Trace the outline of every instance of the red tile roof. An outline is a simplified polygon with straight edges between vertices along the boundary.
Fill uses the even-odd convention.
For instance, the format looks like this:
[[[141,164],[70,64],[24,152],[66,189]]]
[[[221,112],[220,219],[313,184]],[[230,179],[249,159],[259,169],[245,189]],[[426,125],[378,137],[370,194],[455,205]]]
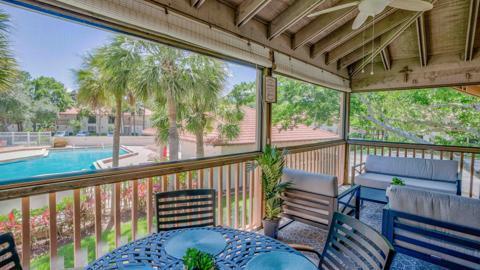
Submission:
[[[286,130],[283,130],[276,126],[272,131],[272,143],[289,142],[309,142],[324,140],[337,139],[338,135],[329,131],[310,127],[300,124],[294,128]],[[220,139],[220,135],[217,130],[215,130],[205,136],[204,140],[206,144],[217,145],[229,145],[252,144],[256,142],[256,110],[248,107],[243,107],[244,117],[240,124],[240,133],[238,137],[231,141],[223,141]],[[195,135],[187,132],[186,132],[180,134],[180,140],[195,142]],[[143,135],[155,135],[155,128],[148,128],[143,131]]]
[[[60,115],[77,115],[80,111],[80,109],[75,107],[73,107],[68,109],[63,112],[59,112]],[[146,116],[150,116],[152,115],[152,111],[148,109],[145,109],[145,114]],[[103,114],[107,112],[105,111],[97,110],[97,113],[101,113]],[[124,115],[132,115],[128,112],[124,112]]]

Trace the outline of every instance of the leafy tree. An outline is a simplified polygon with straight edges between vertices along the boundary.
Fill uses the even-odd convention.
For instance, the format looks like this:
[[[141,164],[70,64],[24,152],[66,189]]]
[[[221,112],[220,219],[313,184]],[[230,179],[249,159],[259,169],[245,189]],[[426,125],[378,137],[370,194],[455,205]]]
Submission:
[[[47,99],[55,106],[57,107],[59,111],[64,111],[69,108],[73,105],[73,100],[70,94],[62,83],[58,81],[51,77],[46,77],[42,76],[37,78],[32,81],[32,91],[31,95],[34,100]]]
[[[115,113],[112,163],[113,167],[118,167],[119,157],[121,120],[122,116],[122,107],[127,97],[132,91],[131,85],[134,78],[135,67],[139,64],[140,56],[131,39],[123,36],[117,36],[108,44],[95,50],[91,55],[87,56],[84,60],[84,67],[76,72],[77,81],[79,86],[78,97],[79,102],[86,104],[95,109],[102,108],[113,108]]]
[[[8,35],[10,26],[9,25],[9,15],[0,10],[0,93],[8,90],[15,84],[17,72],[17,66],[9,45]]]
[[[192,79],[191,87],[187,93],[184,107],[186,112],[184,115],[185,121],[185,126],[186,130],[194,134],[196,139],[196,157],[204,157],[204,134],[213,130],[215,121],[215,114],[220,102],[220,95],[227,77],[225,65],[220,61],[210,57],[196,54],[193,54],[186,58]]]
[[[257,96],[256,82],[242,82],[240,83],[235,85],[232,90],[227,96],[226,98],[230,103],[235,104],[238,106],[247,106],[251,108],[255,108],[256,106],[256,94]]]
[[[381,139],[391,141],[436,144],[461,145],[475,145],[480,141],[480,98],[466,95],[450,88],[439,88],[435,89],[423,89],[404,91],[398,91],[378,92],[352,95],[351,112],[351,128],[354,136],[361,136],[368,139]],[[376,131],[380,131],[382,136],[378,137]]]
[[[139,67],[134,88],[135,94],[143,100],[153,99],[155,106],[154,119],[153,123],[157,130],[157,139],[163,141],[165,138],[165,120],[168,120],[168,134],[167,138],[169,147],[169,156],[170,160],[178,160],[179,144],[179,124],[182,120],[179,116],[181,103],[180,101],[188,88],[188,84],[191,83],[191,78],[186,71],[186,65],[183,51],[170,47],[148,42],[138,42],[145,55],[142,63]],[[163,113],[167,113],[165,118]],[[166,108],[162,107],[166,104]]]
[[[281,76],[278,76],[278,90],[277,103],[273,106],[272,113],[272,120],[273,124],[280,125],[282,129],[287,129],[292,128],[299,124],[315,127],[319,127],[325,124],[330,125],[334,123],[338,123],[340,114],[340,93],[333,90]]]
[[[25,72],[20,72],[17,77],[11,88],[4,91],[0,96],[0,130],[7,131],[7,127],[12,124],[16,124],[19,131],[23,130],[24,122],[30,118],[30,108],[32,101],[29,95],[28,87],[30,80],[30,75]]]
[[[54,129],[56,118],[57,120],[58,108],[50,102],[50,100],[43,98],[44,99],[37,100],[32,104],[30,109],[31,111],[31,117],[30,121],[32,122],[33,126],[33,131],[39,131],[46,130],[50,131]]]

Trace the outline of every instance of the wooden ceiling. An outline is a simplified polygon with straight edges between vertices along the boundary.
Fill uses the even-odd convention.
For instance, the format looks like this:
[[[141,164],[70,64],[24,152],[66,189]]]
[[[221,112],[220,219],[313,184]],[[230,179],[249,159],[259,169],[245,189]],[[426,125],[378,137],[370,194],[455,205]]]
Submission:
[[[310,13],[337,5],[352,2],[352,0],[178,0],[174,1],[160,0],[151,0],[178,9],[194,8],[198,11],[184,10],[191,15],[219,26],[218,18],[213,19],[215,13],[224,10],[224,5],[233,10],[232,16],[224,18],[233,22],[236,27],[233,31],[248,38],[256,31],[255,36],[264,38],[251,39],[267,45],[281,44],[273,48],[283,50],[295,57],[315,63],[320,67],[350,78],[353,91],[429,87],[444,85],[480,84],[480,61],[478,53],[480,30],[478,26],[480,0],[425,0],[434,3],[434,9],[426,12],[415,12],[388,8],[374,20],[370,19],[359,30],[352,30],[352,21],[358,13],[357,7],[349,8],[311,18],[306,17]],[[190,2],[188,7],[176,4],[183,1]],[[265,26],[262,34],[259,23]],[[206,13],[201,9],[209,9]],[[278,40],[284,43],[274,43]]]

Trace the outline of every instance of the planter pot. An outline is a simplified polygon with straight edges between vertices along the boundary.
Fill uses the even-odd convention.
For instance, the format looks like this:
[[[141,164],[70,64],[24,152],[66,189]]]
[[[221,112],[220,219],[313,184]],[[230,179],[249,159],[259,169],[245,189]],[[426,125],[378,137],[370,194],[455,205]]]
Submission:
[[[264,235],[271,237],[275,239],[276,239],[278,235],[278,231],[279,223],[280,219],[271,220],[265,219],[261,222],[263,222]]]

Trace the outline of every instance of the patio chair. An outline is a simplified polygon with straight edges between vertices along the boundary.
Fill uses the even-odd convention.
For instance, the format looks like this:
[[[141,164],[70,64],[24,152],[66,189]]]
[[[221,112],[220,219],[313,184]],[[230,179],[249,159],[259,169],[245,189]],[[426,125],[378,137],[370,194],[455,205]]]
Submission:
[[[403,253],[442,266],[452,269],[480,269],[480,200],[471,198],[413,188],[394,186],[388,192],[389,204],[383,209],[383,222],[382,229],[383,233],[399,253]]]
[[[372,228],[358,220],[346,215],[336,212],[333,217],[327,240],[322,255],[311,247],[302,245],[290,245],[294,248],[300,251],[310,252],[316,254],[319,258],[318,269],[361,269],[365,270],[376,269],[390,269],[394,253],[394,249],[387,239]]]
[[[185,228],[211,226],[215,226],[215,189],[195,189],[193,190],[185,190],[157,193],[155,197],[157,224],[157,232]]]
[[[284,169],[282,179],[282,181],[290,181],[293,185],[285,191],[283,195],[284,203],[282,216],[291,221],[281,226],[280,230],[294,221],[300,222],[323,229],[328,230],[334,213],[337,211],[344,214],[353,215],[358,219],[359,215],[359,186],[353,186],[343,191],[339,190],[337,177],[325,174],[311,173],[300,170]]]
[[[0,269],[11,269],[20,270],[22,269],[19,257],[16,248],[13,235],[12,233],[4,233],[0,235]]]

